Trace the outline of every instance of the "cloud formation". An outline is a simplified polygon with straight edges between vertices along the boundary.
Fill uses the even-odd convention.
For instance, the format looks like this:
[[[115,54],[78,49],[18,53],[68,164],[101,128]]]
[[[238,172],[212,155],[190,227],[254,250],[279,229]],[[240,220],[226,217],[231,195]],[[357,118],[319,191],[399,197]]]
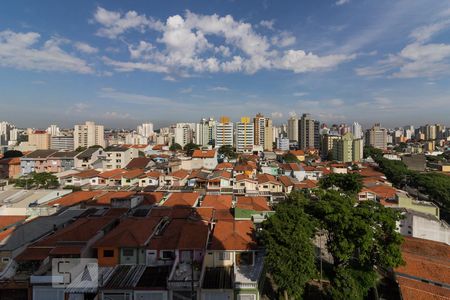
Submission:
[[[150,18],[132,11],[122,14],[99,7],[93,17],[101,26],[96,34],[110,38],[115,38],[133,29],[143,33],[150,29],[154,30],[158,35],[157,39],[150,41],[141,40],[138,44],[129,46],[130,61],[120,61],[104,56],[104,62],[118,71],[127,72],[138,70],[142,71],[177,74],[181,72],[188,73],[215,73],[219,72],[232,73],[240,72],[252,74],[261,70],[285,70],[298,73],[329,70],[340,64],[355,58],[355,54],[335,54],[323,56],[297,49],[279,50],[296,44],[296,39],[290,32],[284,31],[273,32],[271,36],[262,35],[255,30],[257,26],[241,21],[235,20],[231,15],[221,16],[216,14],[210,15],[202,15],[187,11],[184,16],[177,15],[171,16],[164,22]],[[258,25],[273,30],[273,21],[263,21]]]

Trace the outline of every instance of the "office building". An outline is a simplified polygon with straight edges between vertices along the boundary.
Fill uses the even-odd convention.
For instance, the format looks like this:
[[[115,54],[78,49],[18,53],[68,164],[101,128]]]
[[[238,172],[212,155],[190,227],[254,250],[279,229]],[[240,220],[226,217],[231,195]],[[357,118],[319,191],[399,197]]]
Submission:
[[[372,147],[384,150],[387,149],[388,134],[386,129],[381,127],[379,123],[376,123],[372,128],[367,130],[366,132],[365,141],[366,146],[372,146]]]
[[[221,117],[220,122],[216,124],[216,139],[215,144],[216,148],[226,145],[233,147],[234,135],[234,129],[233,124],[228,117]]]
[[[96,125],[95,122],[90,121],[86,121],[84,125],[74,125],[74,149],[77,149],[79,147],[88,147],[96,145],[100,146],[105,147],[104,129],[104,125]]]
[[[303,150],[310,149],[310,148],[319,149],[320,147],[320,139],[319,141],[320,136],[319,132],[320,126],[320,122],[312,119],[311,118],[310,114],[303,114],[299,122],[299,148]]]
[[[236,151],[239,152],[251,152],[255,143],[254,137],[255,137],[254,123],[251,123],[250,118],[248,117],[242,117],[240,121],[236,123]]]

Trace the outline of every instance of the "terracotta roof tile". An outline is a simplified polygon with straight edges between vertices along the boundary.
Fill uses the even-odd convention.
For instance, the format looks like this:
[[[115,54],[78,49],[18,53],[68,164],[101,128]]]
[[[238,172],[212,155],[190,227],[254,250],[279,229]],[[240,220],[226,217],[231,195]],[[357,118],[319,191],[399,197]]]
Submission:
[[[64,196],[48,203],[49,206],[54,205],[66,206],[70,206],[78,204],[82,202],[86,202],[93,199],[95,197],[100,195],[104,193],[104,191],[77,191]]]
[[[212,239],[211,250],[235,250],[242,251],[255,249],[256,243],[254,237],[254,226],[252,221],[237,221],[233,220],[229,221],[224,220],[220,220],[215,225],[213,234]]]
[[[163,206],[195,206],[199,198],[200,194],[196,192],[192,192],[190,193],[172,193],[169,197],[163,204]]]
[[[232,195],[206,195],[203,200],[201,206],[204,207],[212,207],[216,209],[230,209],[232,206]]]
[[[214,150],[194,150],[193,155],[192,153],[192,158],[214,158],[216,154],[216,150],[212,149]]]
[[[268,206],[266,197],[258,196],[252,197],[246,196],[242,196],[237,198],[237,200],[236,207],[242,209],[258,211],[271,211],[271,208]]]

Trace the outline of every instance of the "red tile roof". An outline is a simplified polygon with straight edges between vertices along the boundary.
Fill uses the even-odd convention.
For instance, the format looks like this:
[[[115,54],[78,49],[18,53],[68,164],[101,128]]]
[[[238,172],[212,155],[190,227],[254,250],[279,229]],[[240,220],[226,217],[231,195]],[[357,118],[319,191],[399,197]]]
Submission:
[[[194,150],[193,155],[192,153],[192,158],[214,158],[216,154],[216,150],[212,149],[214,150]]]
[[[123,169],[119,168],[120,169],[115,169],[108,171],[103,172],[99,174],[98,173],[98,177],[104,178],[107,179],[111,178],[116,179],[120,179],[122,174],[126,173],[127,171]]]
[[[156,179],[163,175],[163,174],[157,171],[150,171],[148,172],[147,172],[141,176],[141,178],[148,177],[148,178],[152,178]]]
[[[236,181],[240,181],[244,180],[249,181],[256,182],[256,180],[252,179],[245,174],[240,174],[235,177]]]
[[[178,179],[183,179],[189,176],[189,172],[185,170],[181,169],[181,170],[176,171],[169,174],[167,175],[170,176],[171,176]]]
[[[93,199],[95,197],[104,193],[104,191],[77,191],[64,196],[48,203],[49,206],[54,205],[66,206],[70,206],[78,204],[82,202],[86,202]]]
[[[252,197],[246,196],[242,196],[237,198],[237,200],[236,207],[242,209],[258,211],[269,211],[272,209],[268,206],[267,202],[267,198],[266,197],[258,196]]]
[[[260,184],[269,183],[267,182],[274,184],[280,184],[274,176],[269,174],[258,174],[257,177],[258,183]]]
[[[201,206],[204,207],[212,207],[216,209],[230,209],[232,206],[232,195],[206,195],[203,200]]]
[[[443,287],[441,287],[412,279],[403,277],[398,277],[397,280],[400,288],[401,294],[403,300],[446,300],[450,299],[450,289]]]
[[[377,195],[377,197],[384,199],[395,198],[396,192],[397,194],[397,189],[394,188],[390,186],[382,185],[373,185],[375,186],[368,187],[366,188]]]
[[[144,174],[144,170],[142,169],[134,169],[122,174],[122,176],[123,178],[128,179],[132,179],[137,178],[143,175]]]
[[[306,153],[302,150],[291,150],[288,152],[296,156],[304,156],[305,154]]]
[[[227,162],[223,162],[221,163],[216,166],[216,170],[231,169],[233,169],[234,165],[231,163]]]
[[[285,186],[287,187],[295,185],[294,184],[293,180],[292,178],[288,176],[283,175],[279,177],[280,182]]]
[[[224,220],[220,220],[215,225],[213,234],[212,239],[211,250],[235,250],[242,251],[255,249],[256,243],[254,237],[254,227],[252,221],[238,221],[232,220],[228,221]]]
[[[189,192],[183,193],[172,193],[169,197],[163,204],[163,206],[195,206],[199,198],[199,193],[195,192],[187,193]]]
[[[113,198],[126,198],[131,196],[135,194],[135,192],[123,191],[119,191],[115,192],[106,192],[106,193],[99,196],[95,198],[95,203],[91,203],[93,204],[102,205],[110,205]]]
[[[145,169],[151,160],[151,158],[145,157],[136,157],[138,158],[134,158],[127,164],[126,168],[129,169]]]
[[[0,230],[2,229],[18,223],[23,221],[27,218],[26,216],[16,215],[3,215],[1,216],[0,217]]]
[[[86,170],[76,174],[70,175],[67,177],[84,178],[91,178],[97,176],[100,172],[96,170],[92,169],[88,170]]]
[[[312,189],[317,187],[318,185],[318,181],[314,180],[311,180],[307,179],[309,180],[304,180],[295,184],[295,188],[304,189]]]
[[[144,197],[144,199],[140,205],[151,205],[158,204],[163,199],[164,195],[164,193],[162,192],[141,192],[137,194],[139,195],[143,195]]]

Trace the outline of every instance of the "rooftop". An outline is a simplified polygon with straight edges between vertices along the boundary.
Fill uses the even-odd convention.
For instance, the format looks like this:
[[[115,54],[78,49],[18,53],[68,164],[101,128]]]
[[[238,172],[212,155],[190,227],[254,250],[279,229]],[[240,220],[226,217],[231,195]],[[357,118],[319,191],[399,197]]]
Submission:
[[[240,251],[251,250],[256,248],[256,242],[254,238],[254,226],[252,221],[220,220],[215,225],[212,238],[212,242],[210,248],[212,250],[236,250]]]

